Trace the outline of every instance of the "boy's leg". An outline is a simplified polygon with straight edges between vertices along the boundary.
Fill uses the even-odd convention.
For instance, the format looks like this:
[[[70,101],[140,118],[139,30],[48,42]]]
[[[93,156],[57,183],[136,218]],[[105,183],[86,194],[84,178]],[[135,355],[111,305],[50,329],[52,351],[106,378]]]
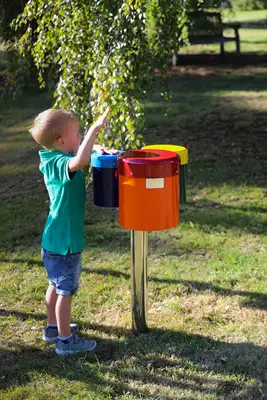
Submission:
[[[72,296],[56,295],[58,296],[55,309],[56,313],[56,317],[58,328],[58,336],[63,337],[69,337],[71,334],[70,328],[71,310],[72,300]]]
[[[54,286],[53,285],[49,285],[46,294],[46,301],[47,317],[47,321],[48,325],[57,325],[57,321],[55,309],[56,309],[56,305],[58,297],[58,295]]]
[[[58,339],[56,343],[56,353],[59,355],[64,355],[76,353],[89,351],[93,351],[96,346],[96,342],[93,340],[89,340],[81,338],[74,334],[71,335],[70,326],[71,308],[72,300],[72,296],[60,295],[59,293],[58,298],[56,305],[56,313],[58,324]]]
[[[42,248],[42,256],[45,267],[48,275],[49,281],[49,285],[46,294],[47,321],[47,324],[44,328],[43,340],[47,343],[55,343],[57,339],[58,335],[58,330],[56,312],[56,306],[59,294],[57,293],[58,285],[61,281],[63,284],[66,277],[66,262],[65,258],[60,255],[50,252]],[[77,324],[70,324],[69,328],[70,332],[68,336],[73,333],[77,332],[79,328]],[[65,289],[63,286],[63,291]]]
[[[56,353],[60,355],[71,354],[86,351],[91,351],[95,349],[97,343],[93,340],[89,340],[81,338],[74,333],[78,330],[77,325],[73,326],[70,326],[71,309],[72,301],[72,294],[76,293],[78,289],[78,285],[81,269],[81,253],[71,253],[64,256],[43,249],[43,258],[50,283],[55,286],[57,297],[55,307],[55,315],[57,323],[56,329],[47,327],[45,329],[44,340],[49,343],[56,342]],[[53,290],[49,288],[48,295],[49,312],[53,309],[53,305],[55,299]],[[50,315],[51,319],[53,319],[52,313]]]
[[[58,326],[56,314],[56,309],[59,297],[72,297],[70,296],[62,296],[57,294],[54,285],[49,285],[46,296],[47,316],[48,325],[44,328],[44,332],[43,339],[48,343],[55,343],[58,336],[62,336],[67,337],[72,334],[77,332],[79,328],[77,324],[69,324],[69,329],[64,328],[61,330],[67,334],[60,334],[58,330]],[[71,312],[69,312],[69,318],[68,315],[68,311],[66,311],[65,303],[69,303],[69,299],[63,300],[63,308],[62,305],[62,300],[61,298],[59,304],[59,309],[62,309],[63,320],[59,315],[59,324],[65,326],[65,322],[70,319]],[[70,306],[71,309],[71,303]],[[61,313],[61,311],[58,312]]]

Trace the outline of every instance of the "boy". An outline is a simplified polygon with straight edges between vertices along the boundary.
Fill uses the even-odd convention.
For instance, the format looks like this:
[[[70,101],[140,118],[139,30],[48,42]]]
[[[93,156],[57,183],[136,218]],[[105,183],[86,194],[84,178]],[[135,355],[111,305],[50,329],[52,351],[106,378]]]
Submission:
[[[80,170],[89,163],[92,150],[111,153],[100,146],[94,146],[96,134],[105,124],[109,111],[109,107],[100,118],[91,126],[82,142],[78,122],[73,114],[64,110],[50,109],[39,114],[35,120],[30,132],[35,141],[45,149],[39,151],[40,159],[40,170],[43,174],[50,201],[50,211],[44,229],[42,237],[42,256],[49,280],[49,285],[46,293],[47,325],[44,329],[43,339],[49,343],[56,343],[56,353],[62,355],[94,350],[96,346],[95,340],[86,340],[76,335],[78,328],[77,324],[70,324],[72,296],[77,292],[82,262],[81,253],[85,246],[84,239],[85,182]]]

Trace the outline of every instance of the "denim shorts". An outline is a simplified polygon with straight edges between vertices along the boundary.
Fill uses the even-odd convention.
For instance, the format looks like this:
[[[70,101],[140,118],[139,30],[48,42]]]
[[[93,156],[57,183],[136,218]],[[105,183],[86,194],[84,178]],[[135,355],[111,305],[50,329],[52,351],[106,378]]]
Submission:
[[[78,289],[78,285],[81,271],[82,263],[82,253],[69,253],[66,255],[62,255],[55,253],[49,251],[45,249],[42,249],[42,258],[48,275],[49,283],[55,287],[57,294],[67,296],[72,295],[76,293]]]

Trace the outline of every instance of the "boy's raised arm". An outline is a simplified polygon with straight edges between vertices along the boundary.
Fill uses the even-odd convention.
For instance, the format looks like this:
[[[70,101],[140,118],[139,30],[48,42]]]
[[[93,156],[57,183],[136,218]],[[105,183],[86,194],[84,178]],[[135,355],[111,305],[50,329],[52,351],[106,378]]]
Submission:
[[[107,108],[105,112],[101,115],[89,129],[82,143],[81,144],[75,157],[71,158],[68,167],[70,172],[74,172],[86,166],[89,162],[96,136],[97,132],[104,126],[108,115],[111,109]]]

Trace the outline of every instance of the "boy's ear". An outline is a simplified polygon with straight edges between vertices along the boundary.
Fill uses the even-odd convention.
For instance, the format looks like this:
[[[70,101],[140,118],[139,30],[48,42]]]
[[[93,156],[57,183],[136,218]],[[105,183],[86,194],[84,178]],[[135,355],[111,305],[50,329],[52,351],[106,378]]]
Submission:
[[[58,145],[64,145],[65,144],[64,139],[63,137],[59,137],[57,140]]]

